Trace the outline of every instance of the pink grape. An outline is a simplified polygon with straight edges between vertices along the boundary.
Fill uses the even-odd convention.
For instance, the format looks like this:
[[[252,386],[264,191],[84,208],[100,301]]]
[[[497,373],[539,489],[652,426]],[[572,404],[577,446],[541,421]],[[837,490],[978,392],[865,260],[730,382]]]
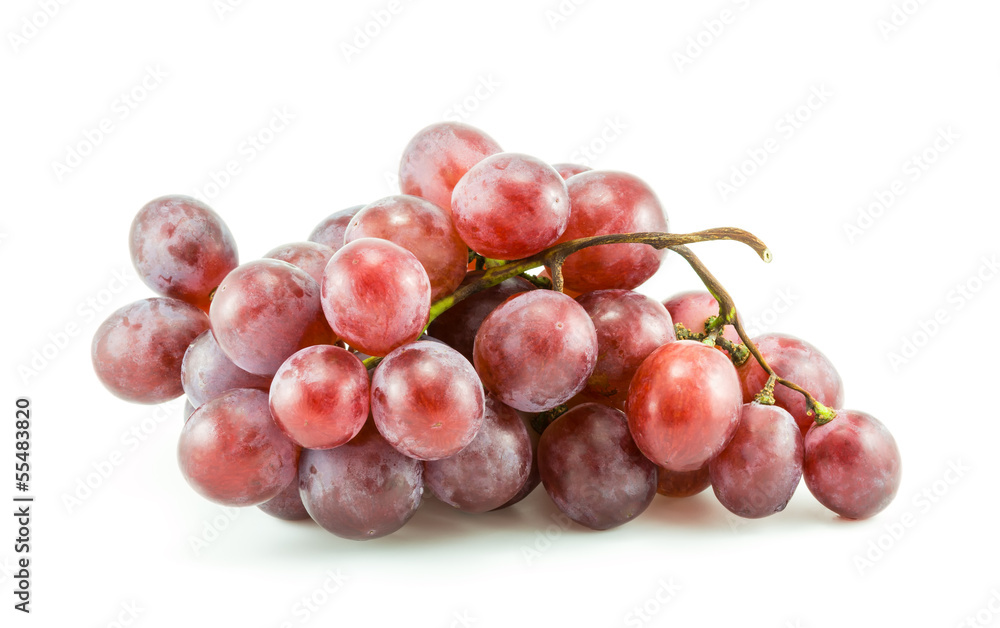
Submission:
[[[570,216],[570,200],[564,180],[551,166],[533,157],[515,153],[500,153],[486,158],[470,169],[455,187],[451,204],[453,221],[459,234],[471,249],[489,258],[511,260],[530,256],[555,243],[565,230]]]
[[[197,307],[173,298],[156,297],[138,301],[123,307],[113,313],[99,326],[92,341],[91,356],[95,373],[108,390],[120,398],[137,403],[155,404],[178,397],[184,392],[181,376],[183,358],[188,347],[209,325],[208,317]]]
[[[390,444],[407,456],[422,460],[436,460],[454,455],[471,443],[483,423],[485,408],[485,394],[475,370],[458,352],[439,342],[420,341],[401,346],[386,356],[376,369],[371,381],[371,411],[377,428]]]
[[[428,126],[415,135],[404,150],[399,167],[399,180],[402,193],[421,197],[450,212],[453,188],[467,171],[487,156],[501,152],[500,146],[487,134],[469,125],[457,122],[443,122]]]
[[[193,341],[185,352],[181,368],[181,380],[185,393],[196,407],[201,405],[229,390],[240,388],[252,388],[268,391],[271,384],[271,377],[252,374],[236,366],[224,353],[210,330],[204,332]]]
[[[132,223],[129,235],[129,246],[132,260],[141,280],[157,294],[182,300],[208,311],[212,293],[228,273],[238,265],[238,252],[234,238],[223,220],[207,205],[191,197],[179,195],[170,195],[154,199],[141,208]]]
[[[365,205],[361,204],[350,207],[332,214],[318,224],[310,234],[307,240],[328,246],[335,251],[339,250],[344,244],[344,234],[353,216]]]
[[[673,471],[695,471],[720,452],[731,439],[738,425],[742,400],[738,378],[731,362],[722,352],[698,342],[682,340],[665,344],[652,352],[643,362],[635,374],[630,386],[626,410],[631,433],[642,452],[658,465]]]
[[[303,270],[313,278],[318,284],[322,283],[326,265],[335,252],[331,247],[313,242],[297,242],[274,248],[262,257],[264,258],[281,260],[289,263]]]
[[[565,179],[569,179],[570,177],[582,172],[591,171],[590,167],[583,165],[568,163],[560,163],[558,164],[553,164],[553,168]]]
[[[562,242],[595,235],[656,231],[665,233],[668,225],[667,218],[657,197],[648,185],[635,176],[620,172],[592,170],[574,176],[566,181],[572,210],[565,230],[557,242]],[[637,287],[651,277],[660,266],[665,253],[645,244],[618,243],[591,247],[568,256],[563,268],[565,285],[569,288],[581,292],[610,288],[629,289]]]
[[[369,413],[369,382],[367,372],[361,361],[345,349],[329,345],[317,345],[300,350],[288,358],[278,370],[270,387],[270,409],[276,423],[292,441],[303,447],[311,449],[326,449],[342,445],[355,436],[363,426]]]
[[[427,274],[417,258],[412,253],[389,241],[375,238],[362,238],[348,243],[335,254],[328,265],[322,289],[322,307],[331,328],[354,349],[371,356],[385,356],[397,347],[417,339],[421,334],[429,319],[431,288]]]
[[[707,291],[690,291],[677,294],[664,302],[664,306],[670,313],[674,324],[681,323],[689,330],[696,333],[704,333],[707,319],[711,317],[717,317],[720,312],[719,305],[716,299]],[[743,342],[732,325],[725,325],[723,332],[723,337],[735,343]]]
[[[593,371],[598,355],[597,335],[593,323],[585,310],[569,296],[548,290],[535,290],[510,297],[495,309],[483,322],[476,337],[474,348],[474,364],[486,389],[508,405],[526,412],[542,412],[565,402],[582,390]]]
[[[183,427],[178,447],[178,458],[182,473],[189,484],[206,499],[229,506],[247,506],[260,504],[274,498],[295,478],[299,448],[276,427],[269,410],[267,393],[253,389],[238,389],[229,391],[198,408]]]
[[[268,259],[243,264],[229,274],[220,286],[212,303],[210,314],[213,332],[219,345],[232,362],[245,371],[259,375],[271,376],[288,357],[300,349],[317,344],[329,344],[335,339],[323,315],[319,285],[304,271],[286,262]]]
[[[397,195],[381,199],[366,206],[355,215],[345,233],[345,243],[367,237],[380,238],[391,241],[414,254],[427,273],[432,289],[431,300],[435,301],[453,292],[464,279],[468,262],[468,248],[459,236],[452,222],[449,212],[426,200],[415,196]]]

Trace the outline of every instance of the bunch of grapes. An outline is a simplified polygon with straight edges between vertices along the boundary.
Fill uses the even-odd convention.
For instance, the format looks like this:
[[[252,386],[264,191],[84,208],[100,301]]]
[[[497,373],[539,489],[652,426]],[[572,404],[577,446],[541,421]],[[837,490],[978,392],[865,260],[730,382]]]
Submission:
[[[442,122],[419,131],[402,153],[399,194],[334,213],[319,224],[307,240],[277,247],[260,259],[240,264],[233,236],[221,218],[204,203],[186,196],[162,196],[143,206],[129,233],[130,256],[142,280],[159,295],[125,306],[103,321],[92,342],[92,360],[98,378],[117,396],[137,403],[159,403],[185,394],[189,402],[177,450],[181,473],[197,493],[221,505],[254,506],[280,519],[312,519],[335,535],[360,540],[391,534],[413,517],[426,490],[457,509],[475,514],[512,506],[541,484],[560,510],[589,529],[610,529],[640,516],[657,493],[683,499],[711,486],[722,505],[739,516],[757,518],[783,511],[802,478],[818,501],[843,517],[861,519],[885,509],[899,488],[901,455],[884,425],[865,412],[845,410],[842,378],[820,350],[799,338],[775,333],[748,339],[728,295],[685,245],[708,239],[736,239],[769,256],[759,239],[737,229],[722,229],[684,235],[668,234],[666,213],[651,188],[632,174],[541,161],[528,155],[504,152],[492,138],[469,125]],[[705,280],[710,292],[683,293],[661,302],[633,291],[656,272],[668,248],[679,252]]]

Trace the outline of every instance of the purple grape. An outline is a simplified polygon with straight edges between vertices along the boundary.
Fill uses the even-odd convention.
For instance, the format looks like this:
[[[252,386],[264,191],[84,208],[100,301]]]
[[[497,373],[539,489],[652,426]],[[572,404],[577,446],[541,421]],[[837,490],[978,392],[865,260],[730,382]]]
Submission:
[[[260,510],[273,517],[288,521],[308,520],[310,517],[302,501],[299,489],[299,482],[297,473],[293,479],[277,496],[257,506]]]
[[[224,353],[210,330],[204,332],[193,341],[185,352],[181,368],[181,379],[184,391],[196,407],[205,403],[227,391],[238,388],[253,388],[266,391],[270,388],[271,378],[246,372],[235,365]]]
[[[663,467],[658,468],[658,485],[657,492],[662,495],[674,498],[684,498],[693,496],[703,491],[711,485],[709,466],[707,464],[701,468],[693,471],[672,471]]]
[[[307,239],[312,242],[322,244],[331,248],[336,252],[344,245],[344,234],[352,218],[364,205],[353,206],[343,210],[333,213],[317,225]]]

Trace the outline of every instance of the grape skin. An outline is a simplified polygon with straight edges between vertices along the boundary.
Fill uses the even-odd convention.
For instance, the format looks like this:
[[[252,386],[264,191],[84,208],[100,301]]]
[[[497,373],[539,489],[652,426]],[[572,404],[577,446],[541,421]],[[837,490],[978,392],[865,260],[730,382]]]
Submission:
[[[230,506],[248,506],[260,504],[277,496],[295,477],[300,449],[280,431],[273,421],[269,410],[267,393],[253,389],[236,389],[225,393],[198,408],[182,428],[178,448],[178,459],[183,476],[192,487],[205,498],[217,503]]]
[[[115,311],[98,328],[92,341],[91,356],[94,371],[104,386],[119,398],[136,403],[155,404],[176,398],[184,392],[181,379],[182,362],[187,349],[197,336],[209,328],[209,320],[203,311],[188,303],[173,298],[155,297],[134,302]]]
[[[254,388],[266,391],[270,388],[271,377],[252,374],[236,366],[225,354],[219,346],[212,332],[208,330],[199,335],[190,345],[185,352],[181,367],[181,379],[184,392],[196,407],[201,405],[229,390],[240,388]]]
[[[703,491],[711,485],[709,470],[709,465],[705,464],[702,468],[692,471],[680,472],[658,467],[658,483],[657,492],[662,495],[674,498],[684,498],[693,496]]]
[[[322,288],[322,307],[331,328],[354,349],[371,356],[384,356],[403,344],[416,340],[421,334],[429,319],[431,288],[427,274],[420,262],[412,253],[389,241],[375,238],[362,238],[348,243],[335,254],[328,265]]]
[[[851,410],[838,410],[837,417],[825,425],[814,424],[806,434],[804,472],[806,485],[820,503],[841,516],[851,519],[866,519],[884,510],[896,496],[901,480],[901,458],[895,439],[884,425],[870,414]]]
[[[568,179],[573,176],[582,172],[591,171],[590,167],[583,165],[568,163],[559,163],[551,165],[564,179]]]
[[[369,382],[367,372],[362,361],[343,348],[329,345],[317,345],[300,350],[288,358],[277,371],[270,387],[269,401],[271,412],[278,426],[294,443],[310,449],[327,449],[344,444],[360,431],[369,413]]]
[[[487,395],[483,423],[473,440],[459,452],[449,457],[424,463],[424,478],[427,486],[440,500],[466,512],[481,513],[501,507],[514,497],[525,485],[529,478],[532,464],[532,445],[526,428],[516,411]]]
[[[641,453],[631,437],[624,413],[594,402],[575,407],[558,418],[542,433],[538,448],[539,466],[542,484],[559,509],[576,522],[595,530],[603,530],[618,526],[640,515],[651,503],[657,489],[657,467]]]
[[[472,366],[456,351],[439,342],[419,341],[401,346],[386,356],[375,370],[371,385],[371,407],[373,419],[379,431],[391,445],[407,456],[422,460],[436,460],[454,455],[471,443],[483,423],[485,410],[485,392]]]
[[[477,334],[474,346],[474,365],[486,389],[508,405],[526,412],[542,412],[567,401],[585,387],[597,361],[598,347],[596,330],[586,311],[569,296],[548,290],[535,290],[510,297],[486,317]]]
[[[320,297],[320,287],[306,272],[286,262],[268,259],[262,259],[243,264],[228,275],[220,286],[212,302],[210,313],[213,333],[220,347],[233,363],[245,371],[259,375],[272,376],[286,359],[298,350],[311,345],[332,343],[335,339],[324,317]]]
[[[344,245],[344,233],[353,217],[365,204],[350,207],[332,214],[318,224],[307,238],[308,241],[315,242],[329,247],[336,252]]]
[[[299,482],[297,472],[292,481],[275,497],[257,506],[260,510],[273,517],[287,521],[297,521],[311,519],[302,501],[299,489]]]
[[[432,289],[431,300],[435,301],[453,292],[464,279],[468,261],[468,248],[459,236],[447,211],[422,198],[405,195],[397,195],[384,198],[367,205],[354,216],[345,232],[345,243],[365,237],[381,238],[395,243],[415,255],[427,273]]]
[[[719,316],[720,308],[716,299],[708,291],[689,291],[675,295],[663,303],[671,315],[673,322],[683,324],[689,331],[697,333],[706,333],[705,325],[708,318]],[[734,343],[743,343],[732,324],[723,327],[723,337]]]
[[[701,343],[687,340],[680,340],[663,345],[651,353],[637,370],[630,386],[626,410],[631,432],[641,451],[658,465],[674,471],[693,471],[700,468],[723,449],[732,437],[738,425],[742,400],[738,378],[731,362],[722,352]]]
[[[551,166],[531,156],[515,153],[500,153],[486,158],[469,170],[455,186],[451,203],[453,222],[459,234],[471,249],[488,258],[511,260],[530,256],[555,243],[565,230],[570,216],[570,200],[564,180]]]
[[[790,500],[802,477],[804,448],[803,438],[792,416],[784,409],[774,405],[762,405],[755,402],[743,405],[739,425],[731,441],[709,464],[711,483],[716,496],[725,507],[736,515],[747,518],[761,518],[782,511]]]
[[[354,540],[369,540],[390,534],[401,528],[415,513],[421,502],[423,490],[422,466],[420,462],[403,455],[385,441],[370,420],[355,438],[340,447],[324,450],[304,450],[299,465],[299,489],[304,506],[312,519],[325,529],[338,536]]]
[[[169,195],[152,200],[141,208],[133,220],[129,235],[129,245],[132,261],[141,280],[157,294],[184,300],[208,312],[212,293],[228,273],[238,265],[238,252],[234,238],[223,220],[207,205],[191,197],[179,195]]]
[[[313,242],[297,242],[274,248],[262,257],[269,259],[274,259],[287,262],[303,270],[315,280],[318,285],[322,283],[324,271],[329,260],[335,252],[331,247]]]
[[[492,138],[482,131],[469,125],[457,122],[443,122],[428,126],[417,133],[404,149],[399,168],[399,180],[402,193],[422,197],[451,213],[452,190],[469,169],[488,156],[501,152],[501,148]]]

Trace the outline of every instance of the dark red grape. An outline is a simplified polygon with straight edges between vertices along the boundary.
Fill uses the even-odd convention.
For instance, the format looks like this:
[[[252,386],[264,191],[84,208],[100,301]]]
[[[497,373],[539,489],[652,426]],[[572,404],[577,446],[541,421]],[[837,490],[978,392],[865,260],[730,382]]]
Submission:
[[[761,354],[777,375],[798,385],[808,391],[821,403],[831,408],[840,408],[844,402],[844,392],[842,379],[830,360],[812,344],[793,336],[784,334],[765,334],[752,339]],[[814,422],[814,417],[807,414],[807,403],[800,393],[779,385],[774,388],[774,398],[777,405],[789,411],[804,435]],[[751,357],[738,370],[745,403],[752,401],[765,385],[768,377],[762,367]]]
[[[628,173],[592,170],[574,176],[566,181],[572,210],[565,230],[557,242],[563,242],[589,236],[619,233],[648,232],[666,232],[668,223],[664,211],[654,192],[641,180]],[[621,243],[590,247],[569,256],[563,267],[565,285],[571,289],[583,292],[609,288],[632,289],[649,279],[660,266],[665,253],[645,244],[631,244]]]
[[[364,205],[353,206],[343,210],[333,213],[317,225],[307,239],[310,241],[325,245],[337,252],[344,244],[344,234],[352,218]]]
[[[476,338],[474,348],[474,363],[486,389],[508,405],[526,412],[542,412],[565,402],[583,389],[596,364],[598,352],[597,336],[593,323],[585,310],[569,296],[548,290],[535,290],[510,297],[483,320]]]
[[[894,438],[885,426],[873,416],[859,411],[839,410],[835,419],[824,425],[813,425],[806,434],[805,445],[804,477],[807,487],[820,503],[841,516],[852,519],[864,519],[879,513],[889,505],[897,493],[901,477],[901,464],[900,453]]]
[[[244,263],[228,275],[220,286],[213,300],[210,315],[215,338],[222,350],[240,368],[254,374],[271,376],[290,355],[307,346],[332,343],[335,339],[324,317],[320,300],[320,287],[306,272],[286,262],[268,259]]]
[[[421,197],[450,212],[452,193],[456,184],[470,168],[489,155],[501,152],[500,146],[485,133],[471,126],[456,122],[442,122],[425,127],[413,137],[403,152],[399,169],[399,180],[402,193]]]
[[[600,290],[582,294],[575,299],[587,312],[594,324],[598,341],[598,360],[587,383],[586,392],[606,399],[616,407],[623,408],[631,379],[641,363],[654,349],[675,339],[673,323],[670,315],[663,305],[650,297],[628,290]]]
[[[742,403],[739,381],[732,363],[722,352],[698,342],[684,340],[668,343],[653,351],[639,367],[630,386],[626,412],[633,437],[643,453],[658,465],[674,471],[693,471],[702,467],[725,447],[737,429]]]
[[[260,504],[274,498],[295,478],[299,448],[276,427],[269,410],[267,393],[253,389],[238,389],[229,391],[199,407],[183,427],[178,447],[178,458],[182,474],[190,485],[206,499],[229,506],[247,506]]]
[[[413,515],[420,504],[423,491],[422,466],[420,462],[405,456],[389,445],[369,420],[354,439],[337,448],[325,450],[304,450],[299,465],[300,491],[303,503],[310,516],[322,527],[340,537],[356,540],[367,540],[387,535],[401,528]]]
[[[139,276],[145,284],[158,294],[183,300],[208,312],[212,293],[227,274],[238,265],[238,252],[234,238],[223,220],[208,206],[197,199],[180,195],[170,195],[157,198],[142,207],[132,222],[129,237],[130,255]]]
[[[299,489],[299,482],[297,472],[292,481],[275,497],[257,506],[261,510],[271,516],[288,521],[306,520],[310,518],[303,504]]]
[[[465,277],[468,261],[468,248],[456,231],[449,212],[422,198],[405,195],[397,195],[381,199],[366,206],[355,215],[345,233],[345,243],[365,237],[379,238],[391,241],[414,254],[426,271],[431,285],[431,300],[435,301],[453,292]]]
[[[236,366],[224,353],[210,330],[204,332],[193,341],[185,352],[181,369],[181,379],[185,393],[195,405],[199,406],[227,391],[238,388],[254,388],[266,391],[270,389],[271,377],[252,374]]]
[[[763,405],[753,402],[742,407],[739,425],[731,441],[709,464],[711,483],[717,498],[729,510],[740,517],[759,518],[771,515],[784,509],[798,485],[802,475],[804,446],[802,436],[793,418],[786,410],[774,405]]]
[[[424,477],[426,485],[440,500],[466,512],[479,513],[495,509],[507,503],[523,488],[531,471],[532,445],[526,428],[516,411],[487,395],[483,424],[473,440],[459,452],[449,457],[424,463]]]
[[[344,444],[359,432],[369,414],[369,382],[367,372],[362,361],[343,348],[329,345],[317,345],[300,350],[287,359],[278,370],[270,387],[270,409],[276,423],[292,441],[303,447],[311,449],[327,449]]]
[[[372,356],[385,356],[394,349],[419,337],[428,321],[431,301],[431,288],[427,274],[417,258],[412,253],[389,241],[375,238],[362,238],[348,243],[335,254],[328,266],[322,290],[323,310],[332,329],[354,349]]]
[[[664,302],[664,306],[670,313],[674,324],[681,323],[689,330],[696,333],[706,333],[705,324],[708,318],[719,316],[720,310],[717,300],[707,291],[690,291],[677,294]],[[735,343],[741,343],[741,340],[734,326],[726,325],[723,331],[723,337]]]
[[[582,172],[590,171],[592,169],[587,166],[577,164],[565,163],[560,163],[558,164],[553,164],[553,168],[565,179],[567,179]]]
[[[322,284],[324,272],[327,264],[335,251],[330,247],[314,242],[297,242],[274,248],[262,257],[264,258],[281,260],[289,263],[303,270],[313,278],[318,284]]]
[[[538,448],[539,468],[542,484],[559,509],[576,522],[593,529],[602,530],[620,525],[638,516],[649,506],[657,491],[657,467],[642,455],[631,436],[623,412],[602,405],[590,403],[575,407],[558,418],[542,433]]]
[[[471,168],[455,187],[451,204],[453,221],[459,234],[471,249],[489,258],[509,260],[530,256],[555,243],[565,230],[570,216],[570,204],[565,181],[551,166],[533,157],[515,153],[500,153],[486,158]]]
[[[709,469],[707,464],[701,468],[693,471],[673,471],[660,467],[658,471],[658,483],[657,492],[662,495],[675,498],[684,498],[693,496],[703,491],[711,485]]]
[[[389,443],[407,456],[422,460],[434,460],[454,455],[471,443],[483,422],[486,395],[475,371],[469,363],[453,349],[439,342],[420,341],[401,346],[385,357],[375,370],[371,385],[371,409],[376,426]]]
[[[535,289],[527,279],[515,277],[504,281],[497,285],[469,296],[441,314],[431,323],[428,329],[429,335],[442,341],[458,351],[471,362],[473,361],[473,349],[475,337],[483,321],[496,307],[510,296]],[[481,279],[484,271],[472,271],[467,274],[461,285],[463,286]]]
[[[184,392],[181,380],[182,361],[188,347],[198,335],[209,328],[209,319],[199,308],[177,299],[158,297],[141,300],[125,306],[112,313],[98,328],[92,341],[91,354],[94,370],[101,382],[116,396],[131,402],[153,404],[176,398]]]

